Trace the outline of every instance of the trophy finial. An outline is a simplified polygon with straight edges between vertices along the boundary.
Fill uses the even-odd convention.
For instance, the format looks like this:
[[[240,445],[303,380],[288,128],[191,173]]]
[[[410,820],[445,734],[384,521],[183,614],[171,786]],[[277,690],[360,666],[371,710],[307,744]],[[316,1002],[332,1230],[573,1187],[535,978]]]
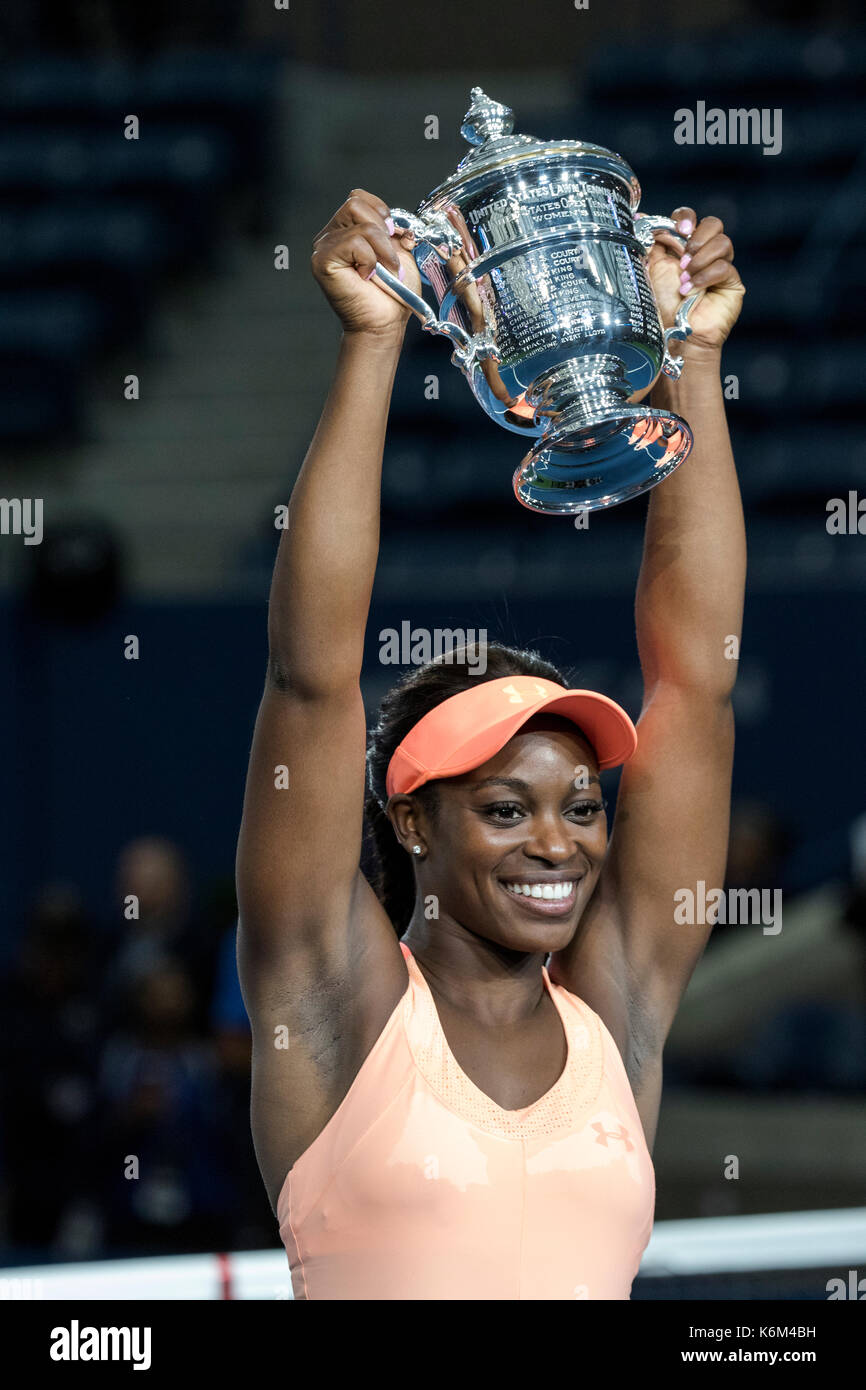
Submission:
[[[513,127],[513,111],[508,107],[494,101],[488,97],[480,87],[474,87],[471,91],[472,104],[464,117],[461,127],[461,134],[471,145],[479,146],[489,139],[511,134]]]

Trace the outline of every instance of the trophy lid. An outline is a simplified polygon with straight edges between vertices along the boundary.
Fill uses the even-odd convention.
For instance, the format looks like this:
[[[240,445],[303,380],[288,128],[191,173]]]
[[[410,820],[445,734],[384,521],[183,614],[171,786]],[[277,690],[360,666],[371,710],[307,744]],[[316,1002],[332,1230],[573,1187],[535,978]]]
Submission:
[[[429,195],[424,206],[453,195],[469,180],[509,165],[539,156],[552,157],[558,154],[586,157],[587,165],[616,174],[632,187],[634,208],[638,204],[640,192],[636,177],[626,162],[617,154],[606,148],[576,140],[544,141],[530,135],[513,133],[513,111],[508,107],[491,99],[479,86],[471,89],[471,104],[463,119],[459,132],[472,147],[465,155],[454,172]]]

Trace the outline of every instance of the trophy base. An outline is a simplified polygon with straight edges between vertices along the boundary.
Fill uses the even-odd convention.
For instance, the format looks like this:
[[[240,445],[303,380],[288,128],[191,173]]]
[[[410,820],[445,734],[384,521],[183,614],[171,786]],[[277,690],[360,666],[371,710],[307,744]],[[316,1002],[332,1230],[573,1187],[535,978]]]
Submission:
[[[650,489],[665,478],[689,456],[694,439],[687,422],[675,414],[641,404],[631,405],[620,404],[614,414],[604,409],[594,413],[564,411],[521,462],[513,477],[513,489],[518,501],[528,509],[545,514],[571,515],[615,506]]]

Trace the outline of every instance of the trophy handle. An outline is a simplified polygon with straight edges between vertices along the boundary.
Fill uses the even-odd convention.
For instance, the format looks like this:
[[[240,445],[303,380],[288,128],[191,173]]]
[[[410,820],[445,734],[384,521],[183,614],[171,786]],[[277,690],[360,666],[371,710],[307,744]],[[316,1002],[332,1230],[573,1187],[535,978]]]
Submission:
[[[486,334],[469,335],[458,323],[437,318],[433,310],[424,298],[407,287],[392,273],[377,261],[371,277],[410,308],[420,320],[423,328],[427,331],[445,336],[453,342],[452,361],[470,376],[477,361],[489,358],[499,359],[494,341]],[[446,261],[462,247],[461,237],[443,213],[434,213],[424,220],[402,209],[394,208],[389,211],[396,228],[412,235],[417,242],[427,242],[442,261]]]
[[[664,331],[664,354],[662,372],[671,379],[678,380],[682,373],[684,364],[683,358],[672,355],[668,348],[671,341],[685,341],[694,331],[688,317],[706,291],[698,288],[683,300],[676,315],[674,325]],[[679,233],[675,222],[668,217],[638,213],[635,217],[635,234],[645,253],[649,252],[654,244],[654,231],[664,231],[672,235],[685,249],[685,241]]]

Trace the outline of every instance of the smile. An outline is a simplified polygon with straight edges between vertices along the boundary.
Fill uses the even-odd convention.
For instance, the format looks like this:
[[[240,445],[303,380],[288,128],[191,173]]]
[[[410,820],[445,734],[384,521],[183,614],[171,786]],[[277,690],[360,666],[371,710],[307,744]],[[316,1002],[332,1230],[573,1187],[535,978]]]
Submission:
[[[567,915],[575,905],[577,879],[543,883],[517,882],[509,883],[501,882],[501,886],[511,899],[516,901],[523,908],[536,914],[547,915]]]

